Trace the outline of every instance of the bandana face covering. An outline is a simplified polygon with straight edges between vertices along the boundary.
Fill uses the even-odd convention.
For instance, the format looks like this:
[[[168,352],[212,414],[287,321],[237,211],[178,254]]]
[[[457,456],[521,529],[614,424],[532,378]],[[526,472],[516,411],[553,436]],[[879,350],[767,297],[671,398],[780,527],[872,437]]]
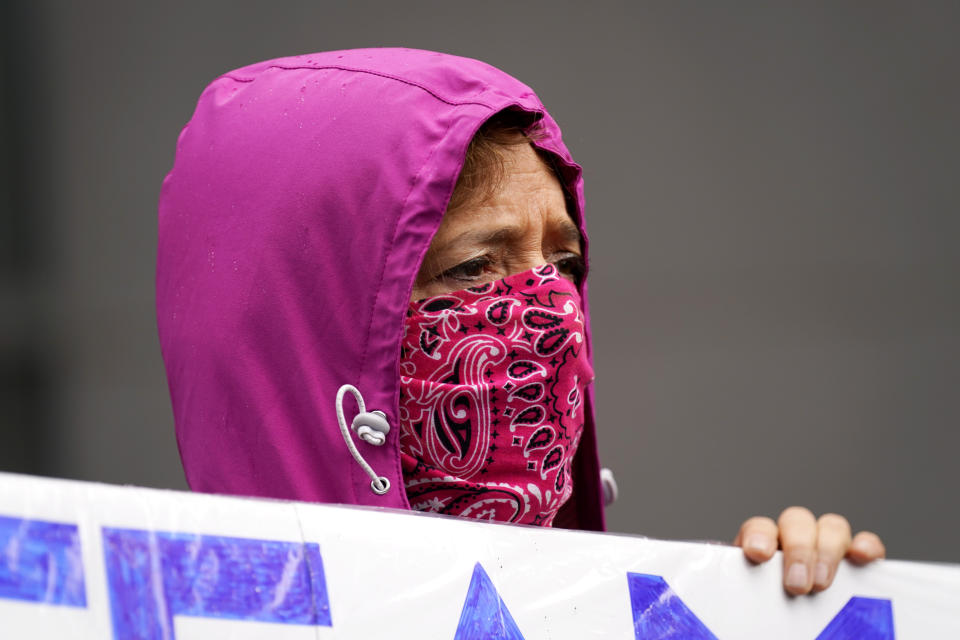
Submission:
[[[407,496],[413,509],[480,519],[550,526],[558,510],[571,495],[571,464],[582,433],[584,390],[594,377],[587,359],[583,315],[578,290],[550,264],[491,283],[414,302],[408,312],[400,362],[400,451]]]

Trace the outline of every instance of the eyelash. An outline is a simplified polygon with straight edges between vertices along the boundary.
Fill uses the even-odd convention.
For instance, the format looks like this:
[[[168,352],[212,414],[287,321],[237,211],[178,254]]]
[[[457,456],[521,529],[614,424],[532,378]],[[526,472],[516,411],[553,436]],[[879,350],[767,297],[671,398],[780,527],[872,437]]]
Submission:
[[[487,256],[480,256],[459,264],[443,272],[438,276],[437,280],[445,280],[450,279],[464,281],[475,281],[482,277],[482,269],[492,264],[492,260]],[[468,269],[480,269],[481,272],[474,275],[470,275],[466,273]]]
[[[441,280],[455,280],[467,282],[473,282],[483,277],[483,270],[492,264],[492,259],[488,256],[480,256],[459,264],[441,273],[436,279]],[[579,283],[585,271],[585,262],[581,256],[572,253],[555,260],[553,263],[561,274],[568,277],[575,282]],[[469,273],[477,269],[479,273]]]
[[[553,262],[561,275],[566,275],[574,282],[579,284],[583,277],[586,269],[586,265],[582,256],[570,253]]]

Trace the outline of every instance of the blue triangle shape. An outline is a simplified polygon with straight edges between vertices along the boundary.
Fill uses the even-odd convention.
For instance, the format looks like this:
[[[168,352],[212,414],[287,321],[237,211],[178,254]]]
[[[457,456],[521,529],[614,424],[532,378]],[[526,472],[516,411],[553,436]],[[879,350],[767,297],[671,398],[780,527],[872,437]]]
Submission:
[[[894,632],[891,600],[862,597],[852,597],[821,633],[817,636],[817,640],[894,640]]]
[[[476,563],[469,587],[454,640],[524,640],[524,639],[510,613],[480,563]]]
[[[691,640],[717,640],[716,636],[711,632],[706,627],[681,600],[661,576],[649,574],[627,573],[636,640],[645,640],[673,638]]]

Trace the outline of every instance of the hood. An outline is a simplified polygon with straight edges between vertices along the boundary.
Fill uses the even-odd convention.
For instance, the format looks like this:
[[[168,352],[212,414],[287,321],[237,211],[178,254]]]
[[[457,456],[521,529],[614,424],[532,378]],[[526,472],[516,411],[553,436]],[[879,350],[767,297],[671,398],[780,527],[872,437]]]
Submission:
[[[247,66],[218,77],[203,91],[193,116],[180,135],[173,168],[164,181],[160,197],[157,272],[157,321],[175,417],[177,439],[188,484],[197,491],[408,509],[401,472],[397,427],[391,430],[383,447],[356,444],[371,467],[393,485],[384,496],[371,492],[370,479],[352,457],[341,435],[334,404],[340,385],[352,384],[362,393],[368,411],[382,410],[391,425],[397,426],[400,345],[411,291],[422,259],[441,220],[475,131],[501,109],[519,109],[541,121],[544,136],[535,144],[552,155],[585,238],[581,173],[561,140],[559,129],[530,88],[483,62],[433,52],[399,49],[373,49],[330,52],[278,59]],[[585,430],[574,466],[574,495],[557,520],[557,526],[602,530],[603,519],[591,391]],[[357,409],[350,399],[345,407],[348,421]]]

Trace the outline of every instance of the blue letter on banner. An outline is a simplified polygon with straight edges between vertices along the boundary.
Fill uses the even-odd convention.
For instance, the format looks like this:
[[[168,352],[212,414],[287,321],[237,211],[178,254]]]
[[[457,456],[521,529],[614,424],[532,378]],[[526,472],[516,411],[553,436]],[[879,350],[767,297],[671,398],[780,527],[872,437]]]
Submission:
[[[672,590],[662,577],[648,574],[627,573],[634,622],[636,640],[680,637],[693,640],[718,640],[714,636]],[[890,600],[859,597],[852,597],[815,640],[894,640],[894,635],[891,604]]]
[[[512,616],[481,565],[476,563],[454,640],[524,640]]]
[[[635,634],[637,640],[644,640],[658,638],[683,638],[691,640],[717,640],[715,635],[711,633],[673,591],[662,577],[650,574],[628,573],[628,584],[632,608]]]
[[[853,597],[847,603],[818,636],[816,640],[894,640],[894,633],[892,609],[890,600],[861,597]]]
[[[0,598],[21,600],[56,605],[86,607],[83,564],[77,525],[0,516]]]
[[[103,539],[113,627],[115,639],[173,640],[174,636],[173,619],[174,615],[320,626],[332,626],[330,610],[320,551],[317,544],[120,529],[103,528]]]

